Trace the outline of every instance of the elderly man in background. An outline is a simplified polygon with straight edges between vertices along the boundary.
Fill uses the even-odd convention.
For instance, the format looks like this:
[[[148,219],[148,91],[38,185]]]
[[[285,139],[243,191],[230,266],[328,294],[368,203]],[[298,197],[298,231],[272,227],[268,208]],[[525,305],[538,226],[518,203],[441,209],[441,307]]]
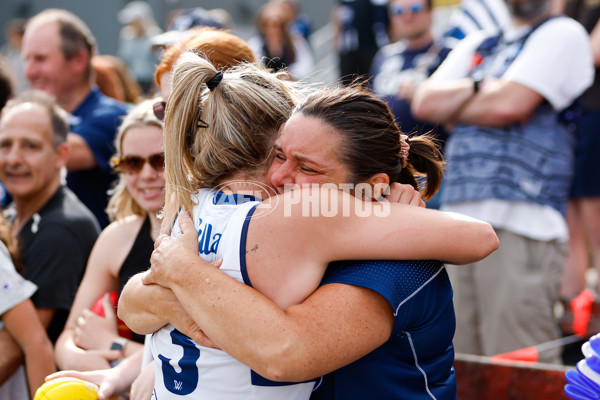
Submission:
[[[13,231],[20,243],[24,277],[37,285],[38,290],[31,298],[36,308],[37,314],[51,341],[55,342],[63,328],[86,265],[89,254],[99,233],[99,227],[93,215],[71,191],[61,183],[61,175],[69,157],[69,146],[66,142],[68,128],[65,112],[56,105],[50,96],[42,92],[27,93],[7,103],[0,116],[0,179],[13,200],[6,212],[13,224]],[[2,329],[0,333],[0,384],[9,377],[23,361],[23,355],[19,346],[6,330]]]
[[[115,150],[113,144],[117,128],[127,111],[125,105],[105,96],[93,84],[91,58],[96,49],[96,42],[88,27],[75,15],[65,10],[55,9],[48,9],[31,18],[27,24],[23,42],[23,52],[26,62],[26,76],[32,88],[47,92],[54,96],[61,107],[70,113],[70,132],[67,140],[71,148],[67,166],[68,171],[67,182],[69,187],[94,214],[103,228],[109,223],[105,210],[108,200],[107,191],[111,186],[116,176],[111,172],[110,159]]]

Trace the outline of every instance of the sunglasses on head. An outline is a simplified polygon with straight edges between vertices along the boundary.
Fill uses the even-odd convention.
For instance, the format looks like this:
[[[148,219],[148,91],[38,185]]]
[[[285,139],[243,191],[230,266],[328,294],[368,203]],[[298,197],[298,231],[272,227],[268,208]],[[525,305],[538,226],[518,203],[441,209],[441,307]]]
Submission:
[[[164,101],[160,101],[158,102],[153,104],[153,111],[155,116],[159,121],[164,122],[165,115],[166,109],[166,102]],[[201,119],[199,119],[197,123],[197,127],[202,128],[209,128],[209,124]]]
[[[147,161],[156,172],[164,172],[164,153],[157,153],[146,158],[138,156],[132,155],[121,157],[113,157],[112,162],[113,166],[117,172],[130,174],[139,173],[143,168]]]
[[[390,6],[390,12],[395,15],[401,15],[410,11],[412,13],[418,13],[424,10],[424,6],[425,5],[416,3],[408,6],[403,7],[403,6],[394,5]]]

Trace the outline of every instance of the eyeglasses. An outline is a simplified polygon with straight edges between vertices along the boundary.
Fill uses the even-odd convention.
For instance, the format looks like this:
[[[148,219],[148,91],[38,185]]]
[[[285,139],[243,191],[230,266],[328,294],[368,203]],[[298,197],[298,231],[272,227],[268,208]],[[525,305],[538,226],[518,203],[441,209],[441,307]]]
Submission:
[[[410,11],[412,13],[418,13],[423,11],[425,7],[423,4],[416,3],[405,7],[399,6],[393,6],[395,5],[390,6],[390,10],[391,14],[396,15],[401,15]]]
[[[153,111],[156,118],[160,121],[164,121],[166,108],[166,102],[164,101],[160,101],[158,102],[153,104]]]
[[[130,155],[123,157],[113,157],[111,161],[114,168],[117,172],[131,174],[139,173],[143,168],[147,161],[156,172],[164,172],[164,153],[157,153],[146,158],[134,155]]]

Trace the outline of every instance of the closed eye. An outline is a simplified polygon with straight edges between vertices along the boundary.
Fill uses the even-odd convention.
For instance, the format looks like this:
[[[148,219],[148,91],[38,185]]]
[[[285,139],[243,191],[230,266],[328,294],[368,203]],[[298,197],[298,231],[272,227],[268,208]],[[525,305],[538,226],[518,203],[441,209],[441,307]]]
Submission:
[[[303,166],[299,168],[305,173],[312,174],[318,174],[319,172],[313,169],[306,167]]]

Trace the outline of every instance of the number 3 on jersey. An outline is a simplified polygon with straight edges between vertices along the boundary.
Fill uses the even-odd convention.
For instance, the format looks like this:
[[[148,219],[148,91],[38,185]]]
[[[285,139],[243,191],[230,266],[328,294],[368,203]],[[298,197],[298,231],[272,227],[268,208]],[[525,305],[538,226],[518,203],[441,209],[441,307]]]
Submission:
[[[183,348],[183,356],[178,363],[181,371],[177,373],[171,364],[171,360],[160,354],[158,356],[161,361],[161,365],[165,387],[172,393],[179,395],[187,395],[191,393],[196,389],[199,375],[196,363],[200,356],[200,351],[195,345],[191,339],[175,329],[170,332],[172,343]]]

